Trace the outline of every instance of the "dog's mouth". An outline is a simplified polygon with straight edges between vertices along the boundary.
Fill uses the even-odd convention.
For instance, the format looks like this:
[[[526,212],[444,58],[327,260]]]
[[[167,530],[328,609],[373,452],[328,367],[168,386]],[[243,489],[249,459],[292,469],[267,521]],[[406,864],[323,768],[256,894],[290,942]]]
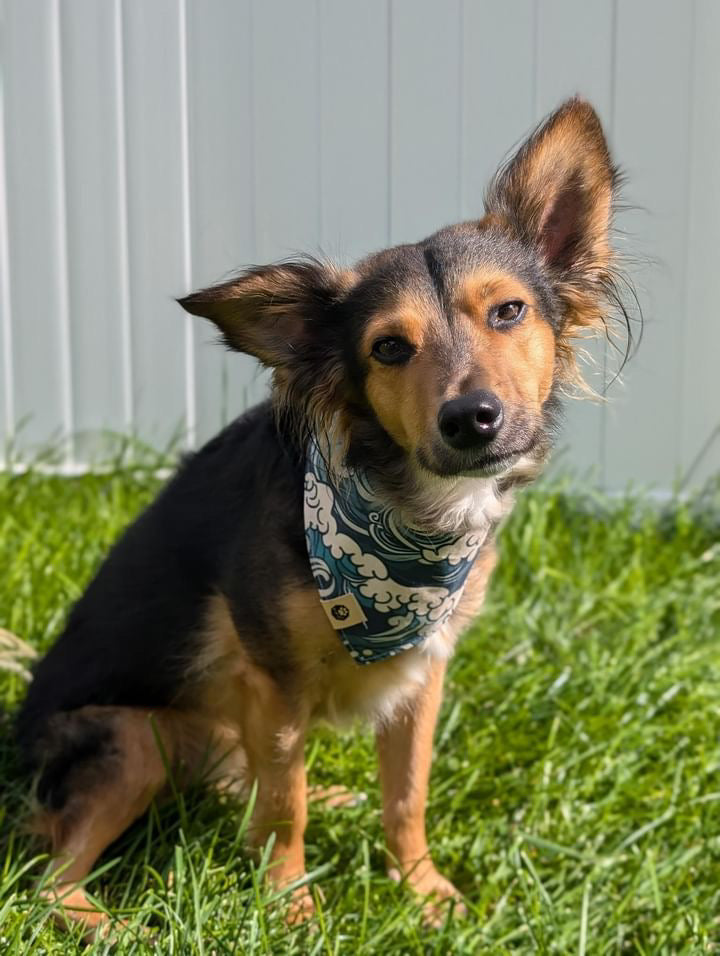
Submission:
[[[538,446],[538,437],[534,436],[521,445],[505,448],[488,448],[480,452],[453,452],[449,449],[435,448],[431,457],[422,448],[417,450],[417,458],[420,465],[424,470],[443,477],[468,477],[483,478],[496,477],[508,474],[520,460],[533,455]]]
[[[464,469],[459,473],[463,476],[491,477],[506,473],[524,456],[531,452],[533,446],[528,446],[523,449],[503,452],[484,456],[469,468]]]

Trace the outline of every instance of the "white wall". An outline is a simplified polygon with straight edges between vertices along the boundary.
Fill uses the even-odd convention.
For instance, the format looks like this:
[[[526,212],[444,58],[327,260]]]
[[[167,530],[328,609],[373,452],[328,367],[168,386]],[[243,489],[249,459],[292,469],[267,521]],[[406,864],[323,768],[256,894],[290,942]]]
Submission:
[[[579,91],[597,106],[628,179],[627,200],[638,208],[622,215],[623,245],[657,261],[636,273],[647,321],[643,346],[606,406],[572,404],[563,461],[614,488],[632,482],[667,487],[691,466],[720,420],[720,316],[720,4],[713,0],[113,0],[0,0],[1,127],[0,171],[0,444],[13,437],[16,456],[26,457],[59,434],[73,434],[66,461],[80,465],[97,452],[99,430],[133,431],[157,446],[181,428],[195,445],[264,392],[264,379],[248,358],[224,356],[210,330],[182,315],[172,298],[239,266],[307,249],[349,259],[389,243],[416,239],[446,223],[479,214],[484,183],[510,147],[563,98]],[[693,475],[696,482],[720,466],[720,439],[706,451]],[[600,386],[605,356],[601,347],[595,384]]]

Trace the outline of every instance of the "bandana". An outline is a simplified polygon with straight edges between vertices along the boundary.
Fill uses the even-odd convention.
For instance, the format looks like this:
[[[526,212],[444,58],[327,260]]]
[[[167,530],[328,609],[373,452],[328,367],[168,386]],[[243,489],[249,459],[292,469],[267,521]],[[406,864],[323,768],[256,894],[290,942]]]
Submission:
[[[417,646],[442,627],[456,607],[477,554],[486,537],[485,532],[429,534],[404,524],[397,509],[390,506],[377,495],[364,472],[347,470],[332,479],[316,443],[311,441],[307,451],[304,490],[305,535],[311,569],[324,612],[350,654],[360,665],[380,661]]]

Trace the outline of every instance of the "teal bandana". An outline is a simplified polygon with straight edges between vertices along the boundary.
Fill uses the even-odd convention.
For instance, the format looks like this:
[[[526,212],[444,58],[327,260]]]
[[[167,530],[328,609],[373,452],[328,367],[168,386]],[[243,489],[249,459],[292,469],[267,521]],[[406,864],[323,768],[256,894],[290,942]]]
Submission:
[[[394,656],[423,642],[446,622],[457,605],[476,556],[485,539],[485,533],[428,534],[403,524],[398,511],[379,498],[372,488],[365,473],[347,470],[336,480],[329,477],[327,466],[315,442],[311,440],[307,454],[304,493],[305,538],[313,575],[326,616],[357,663],[366,664]]]

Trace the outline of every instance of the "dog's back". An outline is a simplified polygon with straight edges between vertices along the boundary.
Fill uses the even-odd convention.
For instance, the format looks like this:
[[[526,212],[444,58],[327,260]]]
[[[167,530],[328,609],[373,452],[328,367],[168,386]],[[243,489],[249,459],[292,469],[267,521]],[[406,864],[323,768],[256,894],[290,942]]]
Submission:
[[[159,496],[120,538],[69,615],[63,633],[34,670],[33,680],[17,719],[17,734],[26,763],[33,768],[43,767],[37,794],[57,809],[67,788],[65,778],[77,763],[96,758],[103,745],[113,746],[98,717],[72,714],[87,706],[158,708],[187,703],[192,691],[185,686],[203,639],[204,616],[210,596],[226,582],[236,605],[243,608],[245,630],[256,620],[260,632],[271,634],[261,596],[268,591],[258,580],[271,573],[276,581],[280,563],[289,561],[286,532],[278,534],[271,555],[267,547],[273,521],[299,527],[302,476],[291,448],[282,445],[267,401],[234,422],[196,454],[189,456]],[[265,659],[280,656],[277,648],[265,648]],[[295,532],[297,551],[304,547],[302,536]]]

